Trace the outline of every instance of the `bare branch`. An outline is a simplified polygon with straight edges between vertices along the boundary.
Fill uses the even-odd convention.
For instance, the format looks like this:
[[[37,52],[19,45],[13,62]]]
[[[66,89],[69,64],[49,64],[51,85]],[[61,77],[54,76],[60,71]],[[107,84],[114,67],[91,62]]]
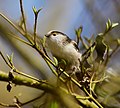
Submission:
[[[20,0],[20,6],[22,17],[25,30],[25,34],[27,35],[27,30],[25,17],[24,12],[22,0]]]

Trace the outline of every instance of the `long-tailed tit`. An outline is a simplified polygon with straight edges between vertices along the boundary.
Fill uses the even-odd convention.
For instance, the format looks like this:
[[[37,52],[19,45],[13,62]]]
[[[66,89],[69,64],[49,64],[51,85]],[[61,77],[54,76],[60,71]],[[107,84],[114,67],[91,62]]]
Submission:
[[[74,70],[79,69],[80,63],[79,59],[80,61],[81,59],[81,53],[77,50],[79,50],[76,42],[72,40],[65,34],[59,31],[53,30],[49,32],[45,35],[46,37],[46,41],[47,45],[51,52],[53,56],[57,58],[58,60],[63,59],[65,60],[67,64],[66,66],[66,70],[69,74],[70,73]]]

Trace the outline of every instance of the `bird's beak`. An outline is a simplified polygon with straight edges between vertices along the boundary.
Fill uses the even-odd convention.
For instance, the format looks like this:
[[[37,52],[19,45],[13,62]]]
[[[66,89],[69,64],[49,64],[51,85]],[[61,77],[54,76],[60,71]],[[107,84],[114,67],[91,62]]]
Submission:
[[[45,37],[50,37],[50,35],[48,34],[46,34]]]

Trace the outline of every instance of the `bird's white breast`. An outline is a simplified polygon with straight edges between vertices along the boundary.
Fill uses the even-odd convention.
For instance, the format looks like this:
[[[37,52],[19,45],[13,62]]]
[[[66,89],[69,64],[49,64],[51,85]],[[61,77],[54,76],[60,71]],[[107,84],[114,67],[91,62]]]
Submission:
[[[81,54],[75,49],[72,43],[67,43],[69,44],[64,45],[60,42],[57,42],[57,43],[49,39],[46,39],[47,45],[48,43],[48,48],[49,48],[53,56],[57,57],[58,58],[66,60],[68,63],[73,64],[71,63],[76,64],[74,63],[78,62],[78,58],[81,58]]]

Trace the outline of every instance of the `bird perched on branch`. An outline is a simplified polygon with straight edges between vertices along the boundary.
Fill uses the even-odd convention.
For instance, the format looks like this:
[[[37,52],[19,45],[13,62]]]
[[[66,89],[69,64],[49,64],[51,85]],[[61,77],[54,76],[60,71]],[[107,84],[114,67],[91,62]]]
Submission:
[[[58,60],[59,61],[63,59],[64,60],[65,60],[67,65],[66,66],[65,71],[68,73],[72,73],[74,71],[78,70],[80,65],[81,56],[81,52],[80,54],[79,49],[76,42],[75,41],[70,39],[67,35],[61,32],[56,30],[51,30],[53,31],[49,31],[45,36],[46,36],[46,42],[49,49],[53,56],[57,58]]]

